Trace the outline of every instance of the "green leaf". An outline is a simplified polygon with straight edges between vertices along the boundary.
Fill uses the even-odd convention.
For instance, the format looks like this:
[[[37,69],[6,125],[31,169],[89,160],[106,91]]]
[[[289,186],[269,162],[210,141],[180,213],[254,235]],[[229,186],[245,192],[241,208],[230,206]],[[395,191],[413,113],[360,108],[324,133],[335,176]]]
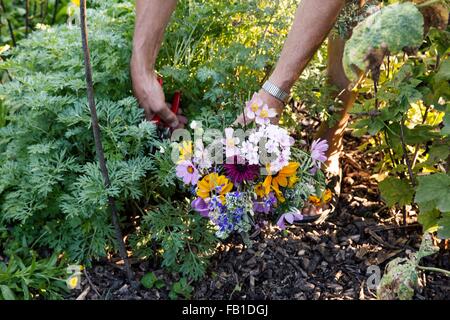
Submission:
[[[438,220],[441,214],[437,209],[431,211],[425,212],[420,212],[418,219],[419,223],[422,224],[424,233],[425,232],[431,232],[429,233],[436,232],[438,229]]]
[[[439,70],[434,77],[434,81],[437,83],[445,81],[446,82],[450,80],[450,59],[446,59],[441,65],[439,69]]]
[[[0,285],[1,294],[2,294],[4,300],[16,300],[15,294],[13,292],[8,286],[4,285]]]
[[[410,145],[421,144],[419,143],[424,143],[434,138],[435,138],[439,137],[439,133],[435,131],[435,130],[432,126],[424,125],[418,125],[412,129],[405,128],[404,133],[405,131],[405,143]]]
[[[160,279],[158,279],[156,275],[152,272],[151,273],[147,273],[143,278],[142,276],[141,283],[145,288],[150,289],[154,287],[158,288],[159,289],[163,287],[164,286],[164,282]]]
[[[142,277],[141,282],[141,283],[145,288],[149,289],[153,288],[153,287],[158,279],[157,278],[153,272],[149,273],[148,273]]]
[[[391,207],[397,204],[401,206],[412,203],[413,198],[414,190],[408,181],[398,179],[394,177],[388,177],[379,183],[379,187],[382,197],[385,201],[388,206]]]
[[[444,213],[442,218],[438,220],[438,226],[439,226],[437,235],[442,239],[450,239],[450,212],[446,212],[448,213]]]
[[[450,212],[450,177],[443,173],[430,174],[432,175],[418,177],[418,186],[416,192],[415,201],[420,205],[434,200],[436,204],[436,208],[443,212]]]
[[[450,153],[450,146],[447,144],[434,144],[430,149],[429,156],[430,154],[429,159],[430,163],[435,163],[443,159],[447,159]]]
[[[368,128],[368,132],[370,135],[374,135],[378,133],[380,130],[384,128],[384,123],[381,119],[377,118],[371,118],[370,121]]]
[[[446,113],[443,119],[444,126],[441,130],[441,134],[444,135],[450,135],[450,107],[447,107]]]
[[[186,278],[181,278],[179,282],[174,283],[170,293],[169,292],[169,296],[171,299],[175,299],[179,296],[182,296],[187,299],[190,299],[191,295],[192,295],[193,287],[189,285]]]

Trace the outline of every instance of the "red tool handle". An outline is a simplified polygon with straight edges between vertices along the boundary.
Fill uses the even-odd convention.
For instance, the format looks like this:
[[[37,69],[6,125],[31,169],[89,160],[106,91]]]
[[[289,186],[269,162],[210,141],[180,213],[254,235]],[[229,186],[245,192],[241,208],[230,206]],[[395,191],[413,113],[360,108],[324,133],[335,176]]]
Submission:
[[[174,94],[173,101],[172,99],[171,111],[175,114],[177,114],[179,110],[180,106],[181,98],[181,93],[180,91],[176,91]],[[162,121],[158,115],[156,115],[153,119],[153,121],[157,124],[161,124]],[[161,86],[163,86],[163,79],[160,77],[158,77],[158,81]]]

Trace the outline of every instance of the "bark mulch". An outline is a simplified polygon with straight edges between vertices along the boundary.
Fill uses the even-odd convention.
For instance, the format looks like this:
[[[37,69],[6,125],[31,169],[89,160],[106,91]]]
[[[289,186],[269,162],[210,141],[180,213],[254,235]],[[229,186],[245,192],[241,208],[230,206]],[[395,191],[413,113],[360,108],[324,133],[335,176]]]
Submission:
[[[421,227],[417,222],[417,215],[412,208],[408,209],[407,225],[402,213],[389,210],[380,199],[376,180],[371,177],[372,169],[379,159],[379,154],[367,154],[357,148],[365,141],[346,135],[346,153],[342,160],[344,173],[341,197],[335,215],[321,225],[302,225],[290,227],[284,232],[274,227],[267,227],[254,240],[252,247],[244,247],[240,241],[234,241],[221,245],[213,258],[205,278],[193,284],[193,299],[361,299],[375,299],[375,292],[368,287],[368,266],[379,266],[382,273],[387,263],[397,257],[405,257],[409,253],[417,250],[421,240]],[[151,271],[167,283],[167,288],[157,289],[133,288],[126,284],[122,272],[118,266],[106,261],[87,270],[82,290],[73,293],[73,298],[88,299],[168,299],[170,284],[177,280],[176,275],[166,273],[162,270],[151,270],[149,262],[139,262],[133,265],[138,278]],[[446,275],[427,272],[422,275],[421,283],[426,284],[416,292],[414,299],[450,299],[450,280]],[[439,253],[424,259],[421,264],[450,270],[450,252],[442,249]]]

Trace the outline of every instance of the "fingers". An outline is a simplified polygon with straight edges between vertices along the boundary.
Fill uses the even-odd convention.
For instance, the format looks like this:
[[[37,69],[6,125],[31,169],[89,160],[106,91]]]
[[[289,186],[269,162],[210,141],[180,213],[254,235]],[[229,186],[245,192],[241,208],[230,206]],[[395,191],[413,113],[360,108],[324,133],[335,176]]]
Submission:
[[[179,125],[179,121],[177,115],[176,115],[171,111],[169,106],[165,104],[163,107],[157,108],[154,109],[155,114],[159,116],[161,120],[162,121],[169,126],[173,128],[175,128]]]
[[[184,129],[188,122],[188,119],[186,117],[181,115],[177,115],[177,117],[179,121],[179,123],[177,127],[173,129]]]

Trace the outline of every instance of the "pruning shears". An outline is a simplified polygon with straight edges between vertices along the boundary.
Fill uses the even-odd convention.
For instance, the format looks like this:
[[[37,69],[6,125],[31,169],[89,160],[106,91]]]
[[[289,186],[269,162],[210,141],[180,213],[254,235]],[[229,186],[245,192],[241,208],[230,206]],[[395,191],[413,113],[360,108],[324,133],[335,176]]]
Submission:
[[[163,123],[163,122],[157,114],[153,119],[152,121],[158,126],[158,135],[161,139],[165,139],[169,138],[171,129],[168,125]],[[171,111],[176,115],[177,115],[180,109],[181,97],[181,91],[176,91],[174,94],[171,105]],[[160,77],[158,77],[158,81],[161,86],[163,87],[163,79]]]

